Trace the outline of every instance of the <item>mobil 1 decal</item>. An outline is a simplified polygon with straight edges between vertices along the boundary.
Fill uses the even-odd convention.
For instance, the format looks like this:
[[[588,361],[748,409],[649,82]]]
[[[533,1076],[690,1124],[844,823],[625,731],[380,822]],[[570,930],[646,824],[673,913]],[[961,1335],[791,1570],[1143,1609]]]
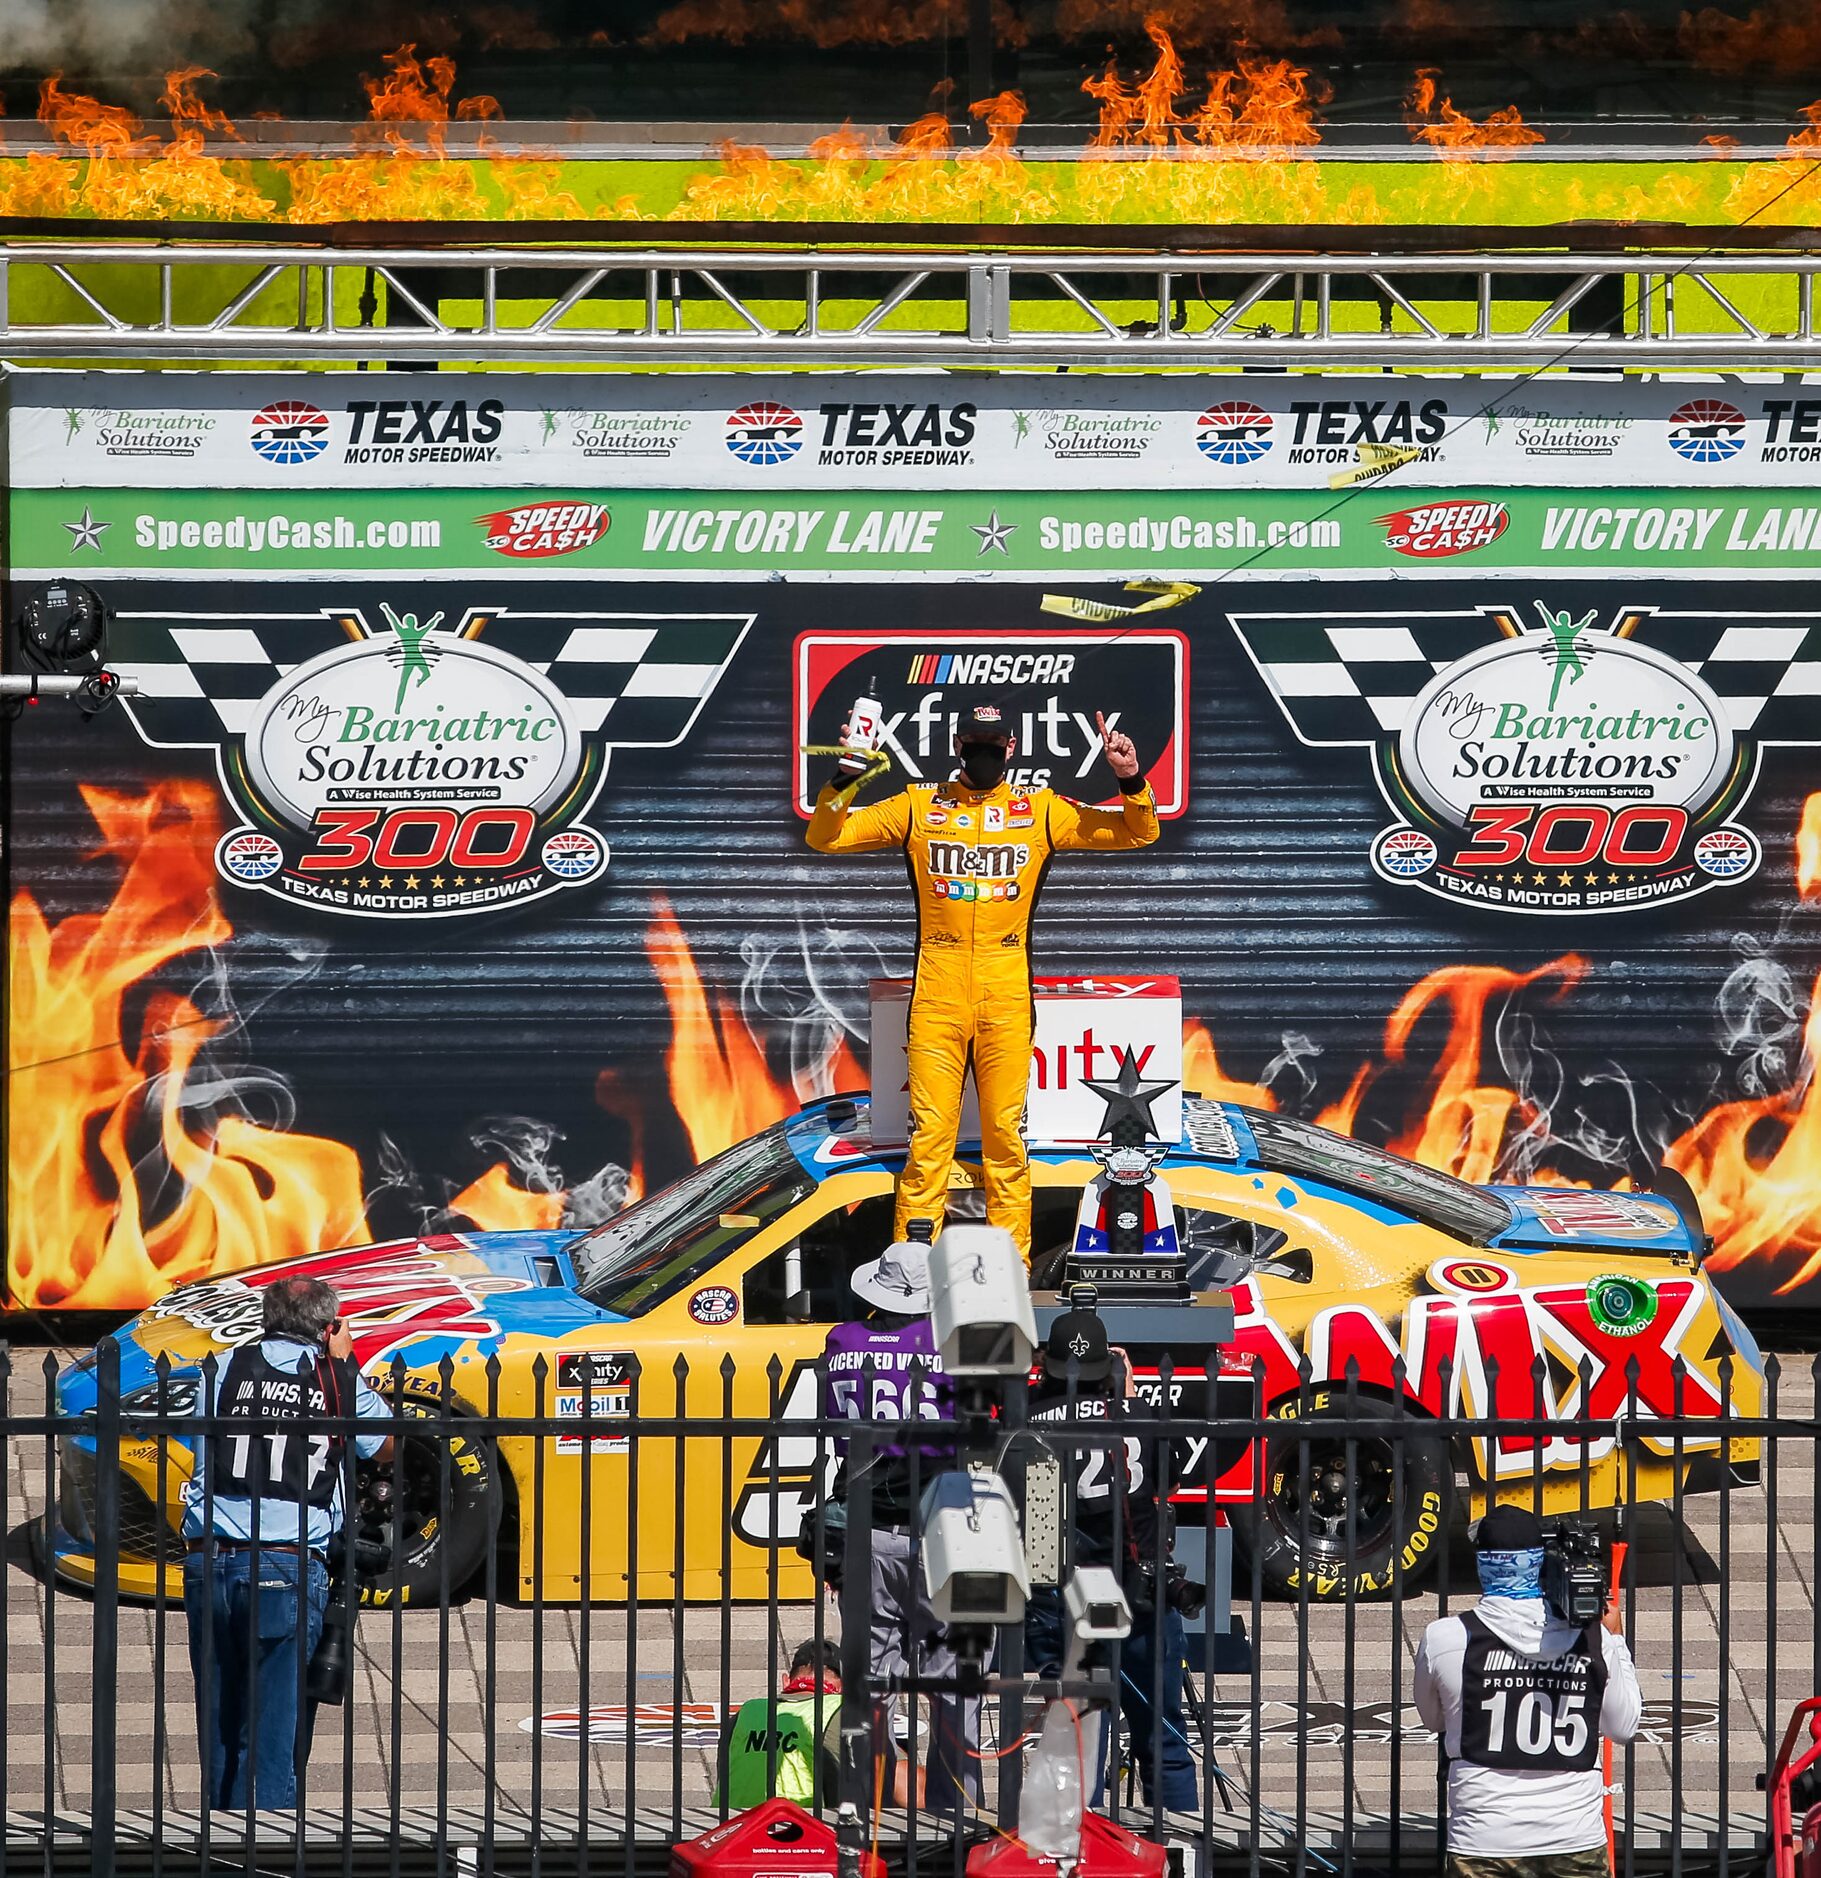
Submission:
[[[1299,741],[1314,747],[1356,747],[1367,754],[1394,819],[1373,838],[1369,861],[1383,881],[1461,903],[1537,915],[1612,914],[1658,906],[1749,879],[1760,863],[1760,842],[1741,819],[1757,782],[1761,750],[1821,744],[1821,623],[1772,586],[1759,607],[1736,589],[1635,592],[1613,585],[1521,578],[1482,593],[1351,585],[1311,593],[1302,607],[1233,608],[1231,625]]]
[[[1006,591],[964,586],[951,589],[953,625],[927,630],[853,628],[803,632],[795,641],[793,671],[794,720],[798,748],[833,744],[855,698],[867,695],[882,705],[883,742],[897,781],[943,780],[954,773],[953,741],[958,714],[979,697],[998,702],[1017,741],[1007,773],[1014,789],[1052,788],[1063,794],[1101,798],[1110,789],[1095,713],[1131,736],[1145,760],[1161,818],[1180,817],[1187,806],[1189,640],[1184,632],[1149,625],[1033,626],[1026,630],[966,629],[968,610],[1002,620],[1010,610]],[[1151,599],[1132,605],[1088,603],[1047,595],[1031,612],[1075,607],[1099,620],[1133,614],[1197,591],[1184,583],[1141,582]],[[827,764],[800,754],[796,779],[796,809],[807,818]]]
[[[588,885],[607,868],[610,844],[594,813],[615,747],[666,748],[682,742],[751,626],[752,614],[675,609],[603,610],[594,589],[557,583],[512,586],[476,581],[335,583],[295,589],[110,585],[117,669],[139,687],[122,705],[141,738],[152,747],[210,751],[235,820],[216,848],[216,870],[231,884],[348,917],[407,919],[474,916]]]

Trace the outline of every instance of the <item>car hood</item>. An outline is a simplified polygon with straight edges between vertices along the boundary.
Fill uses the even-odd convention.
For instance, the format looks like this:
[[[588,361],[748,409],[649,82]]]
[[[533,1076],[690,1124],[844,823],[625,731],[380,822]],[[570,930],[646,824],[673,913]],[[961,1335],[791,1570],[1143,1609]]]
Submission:
[[[177,1287],[118,1332],[122,1390],[129,1391],[153,1380],[160,1357],[180,1371],[258,1337],[263,1289],[280,1276],[310,1276],[334,1286],[352,1335],[356,1362],[370,1375],[383,1375],[397,1359],[413,1369],[432,1367],[446,1357],[487,1356],[513,1336],[556,1338],[584,1326],[623,1320],[588,1303],[571,1289],[571,1270],[563,1249],[576,1235],[562,1232],[443,1233],[317,1254]],[[96,1379],[93,1353],[59,1378],[59,1397],[66,1409],[79,1411],[91,1403]]]
[[[1693,1234],[1670,1201],[1654,1194],[1554,1187],[1497,1186],[1486,1189],[1508,1205],[1513,1219],[1489,1244],[1508,1251],[1560,1251],[1576,1249],[1626,1251],[1642,1255],[1694,1257],[1700,1249]]]

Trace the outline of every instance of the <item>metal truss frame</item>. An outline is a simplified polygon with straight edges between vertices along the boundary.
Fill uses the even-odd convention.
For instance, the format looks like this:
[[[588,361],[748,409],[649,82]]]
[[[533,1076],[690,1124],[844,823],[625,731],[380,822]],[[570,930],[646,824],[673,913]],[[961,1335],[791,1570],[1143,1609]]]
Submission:
[[[1286,254],[1111,251],[981,252],[692,246],[675,250],[485,246],[360,247],[183,241],[163,244],[0,240],[0,359],[72,361],[526,364],[952,368],[1324,368],[1804,370],[1821,362],[1814,307],[1821,252]]]

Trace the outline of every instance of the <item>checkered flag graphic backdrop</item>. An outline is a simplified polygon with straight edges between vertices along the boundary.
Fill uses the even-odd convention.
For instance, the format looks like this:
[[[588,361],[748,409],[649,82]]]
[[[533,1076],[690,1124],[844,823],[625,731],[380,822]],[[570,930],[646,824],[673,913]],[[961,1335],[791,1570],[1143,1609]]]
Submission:
[[[1821,744],[1821,624],[1813,623],[1813,613],[1724,615],[1660,612],[1644,617],[1629,636],[1677,659],[1697,673],[1717,697],[1734,731],[1762,744]]]
[[[1367,745],[1401,730],[1411,703],[1433,676],[1457,659],[1501,637],[1500,614],[1491,610],[1457,613],[1231,614],[1232,626],[1302,742],[1313,745]],[[1629,638],[1681,661],[1713,690],[1734,732],[1768,744],[1821,742],[1821,625],[1806,615],[1687,613],[1626,610],[1580,636],[1576,649],[1595,669],[1601,644],[1615,626],[1630,625]],[[1554,656],[1547,634],[1526,629],[1540,659]]]
[[[1381,614],[1231,614],[1231,624],[1302,742],[1315,745],[1367,745],[1400,730],[1411,702],[1439,670],[1502,636],[1494,619],[1482,612],[1421,614],[1400,611]]]
[[[582,730],[617,746],[667,747],[681,741],[751,625],[753,615],[495,612],[482,610],[433,633],[424,646],[433,668],[441,642],[464,630],[546,675],[567,699]],[[139,682],[139,696],[123,701],[147,743],[176,747],[214,747],[247,734],[261,698],[280,678],[313,657],[368,637],[384,644],[390,634],[358,612],[260,615],[125,611],[118,615],[112,633],[115,669]]]

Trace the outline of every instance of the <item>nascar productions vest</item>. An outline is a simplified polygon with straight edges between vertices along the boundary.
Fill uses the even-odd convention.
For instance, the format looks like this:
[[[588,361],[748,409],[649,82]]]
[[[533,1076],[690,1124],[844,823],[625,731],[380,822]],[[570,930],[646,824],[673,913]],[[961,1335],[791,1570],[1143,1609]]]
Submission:
[[[1472,1611],[1460,1618],[1468,1638],[1462,1664],[1460,1758],[1479,1766],[1505,1771],[1584,1772],[1597,1767],[1600,1751],[1600,1719],[1607,1674],[1598,1624],[1589,1624],[1566,1653],[1555,1657],[1531,1656],[1512,1649]]]
[[[235,1350],[215,1396],[218,1422],[209,1437],[210,1474],[215,1495],[256,1500],[270,1498],[326,1510],[333,1507],[346,1440],[323,1425],[332,1414],[352,1414],[356,1394],[355,1373],[352,1363],[321,1359],[302,1371],[284,1371],[267,1361],[256,1342]],[[332,1405],[326,1384],[335,1388],[336,1402]]]

